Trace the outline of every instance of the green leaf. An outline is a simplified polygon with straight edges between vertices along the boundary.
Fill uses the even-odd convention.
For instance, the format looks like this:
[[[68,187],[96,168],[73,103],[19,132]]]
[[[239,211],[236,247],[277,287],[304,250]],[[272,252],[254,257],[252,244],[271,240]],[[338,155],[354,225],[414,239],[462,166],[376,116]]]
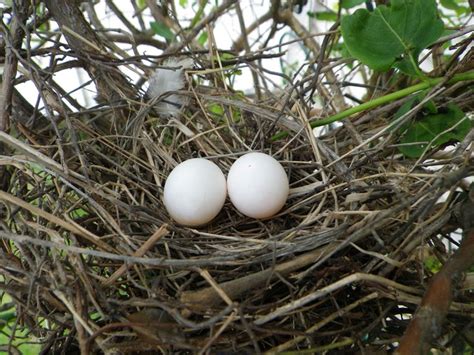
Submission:
[[[77,219],[85,217],[89,215],[89,213],[85,210],[81,208],[79,208],[70,212],[70,216],[74,219]]]
[[[188,5],[188,1],[186,0],[179,0],[179,2],[180,6],[184,8]]]
[[[315,18],[321,21],[336,21],[337,19],[337,13],[330,11],[326,11],[328,12],[307,12],[307,15],[312,18]]]
[[[395,120],[399,118],[408,112],[414,105],[420,101],[420,94],[417,94],[407,100],[399,109],[395,114],[394,117]]]
[[[232,69],[228,71],[226,71],[225,75],[227,78],[231,78],[235,76],[239,76],[242,75],[242,70],[238,69]]]
[[[444,8],[455,11],[457,15],[461,15],[469,12],[470,11],[468,7],[460,5],[459,2],[463,3],[463,4],[467,5],[467,2],[463,1],[449,0],[441,0],[440,3]]]
[[[437,108],[435,103],[433,100],[429,100],[428,103],[427,101],[423,107],[424,110],[430,114],[437,114],[438,112],[438,108]]]
[[[160,22],[156,22],[154,21],[149,23],[153,31],[158,35],[165,38],[165,39],[169,41],[173,41],[175,36],[174,35],[170,29],[164,24]]]
[[[434,274],[440,271],[442,264],[435,256],[429,256],[424,260],[424,264],[427,269]]]
[[[0,330],[4,326],[10,321],[16,318],[16,314],[15,310],[13,310],[11,311],[1,312],[0,315]]]
[[[222,106],[219,104],[214,104],[216,103],[212,104],[211,104],[208,109],[210,110],[208,111],[216,115],[221,116],[224,114],[224,110]]]
[[[428,144],[431,142],[431,148],[435,148],[449,142],[457,142],[462,141],[472,128],[472,123],[465,115],[463,111],[455,104],[449,104],[446,108],[438,110],[437,114],[427,114],[420,119],[416,120],[406,127],[406,131],[400,139],[400,143],[405,145],[397,147],[401,153],[410,158],[417,158],[421,156],[426,149]]]
[[[418,54],[414,55],[416,56],[406,56],[395,62],[393,66],[398,69],[403,73],[412,76],[416,76],[414,77],[420,76],[420,70],[417,63],[414,63],[414,58],[418,58]]]
[[[200,45],[203,46],[207,43],[208,37],[208,33],[207,31],[203,31],[199,36],[197,40]]]
[[[421,101],[425,97],[428,92],[426,91],[422,91],[408,99],[399,109],[395,114],[394,117],[395,120],[399,118],[405,114]],[[424,115],[429,114],[435,114],[439,112],[433,100],[430,100],[424,104],[422,109],[424,113]]]
[[[461,6],[456,2],[458,1],[452,0],[440,0],[440,3],[444,8],[452,10],[456,10]]]
[[[365,2],[365,0],[341,0],[340,5],[342,8],[347,9],[354,7],[361,4]]]
[[[225,52],[224,53],[220,53],[219,56],[221,61],[230,61],[235,59],[237,57],[231,53]]]
[[[419,54],[422,50],[441,36],[445,25],[439,18],[435,0],[392,0],[390,8],[384,5],[378,6],[372,13],[365,9],[359,9],[351,15],[342,18],[341,25],[342,36],[352,56],[377,71],[385,71],[391,68],[395,62],[408,58],[415,71],[419,72],[416,61]]]

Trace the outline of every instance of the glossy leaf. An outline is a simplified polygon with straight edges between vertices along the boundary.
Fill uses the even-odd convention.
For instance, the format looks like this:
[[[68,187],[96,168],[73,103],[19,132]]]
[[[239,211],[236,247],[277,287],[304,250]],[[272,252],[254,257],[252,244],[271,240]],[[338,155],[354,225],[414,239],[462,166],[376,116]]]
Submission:
[[[444,24],[439,18],[435,0],[392,0],[389,7],[384,5],[378,6],[372,13],[365,9],[359,9],[351,15],[342,18],[341,25],[342,36],[351,55],[373,69],[379,71],[385,71],[391,68],[397,61],[408,60],[415,71],[418,69],[416,61],[420,52],[430,44],[440,37],[443,32]]]

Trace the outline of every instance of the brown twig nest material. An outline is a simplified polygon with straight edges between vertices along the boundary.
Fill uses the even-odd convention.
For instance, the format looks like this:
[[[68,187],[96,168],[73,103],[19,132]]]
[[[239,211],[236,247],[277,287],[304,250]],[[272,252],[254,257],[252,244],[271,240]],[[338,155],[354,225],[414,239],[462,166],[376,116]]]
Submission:
[[[10,294],[17,308],[17,327],[26,326],[47,353],[71,353],[79,348],[84,353],[208,352],[241,354],[304,349],[331,351],[390,350],[398,341],[421,300],[431,273],[451,255],[447,245],[456,245],[452,232],[460,226],[457,214],[468,186],[464,178],[472,173],[472,154],[467,150],[472,134],[451,150],[428,151],[421,160],[405,158],[397,149],[397,132],[386,128],[404,99],[359,114],[341,123],[326,127],[315,136],[309,122],[343,109],[344,94],[337,82],[324,83],[334,68],[324,61],[319,80],[307,73],[324,103],[317,111],[302,98],[308,83],[291,82],[277,94],[265,90],[266,72],[260,56],[243,55],[223,64],[204,53],[188,53],[195,65],[185,73],[188,85],[180,93],[190,99],[178,117],[162,117],[153,104],[167,97],[147,98],[132,84],[122,87],[120,70],[124,65],[142,71],[147,57],[117,60],[102,54],[72,52],[101,90],[113,92],[97,106],[85,109],[58,88],[51,76],[42,71],[20,76],[19,81],[32,80],[41,87],[41,98],[48,108],[32,111],[28,122],[20,114],[20,103],[13,111],[9,132],[0,132],[3,152],[0,161],[2,171],[0,251],[0,291]],[[166,175],[179,163],[189,158],[206,157],[219,165],[226,174],[236,158],[251,150],[266,152],[279,160],[290,178],[290,196],[283,210],[271,219],[255,220],[241,215],[228,201],[216,219],[202,228],[188,228],[173,223],[161,202]],[[444,329],[438,329],[441,348],[456,340],[458,332],[473,326],[474,306],[468,278],[454,298]],[[247,97],[225,85],[227,69],[250,65],[260,79],[259,96]],[[462,108],[472,107],[474,97],[462,94],[462,86],[441,85],[431,90],[428,97],[443,105],[455,101]],[[59,48],[46,54],[52,58],[63,54]],[[279,132],[289,132],[283,139],[271,139]],[[182,55],[181,47],[168,55]],[[100,43],[114,43],[103,36]],[[48,71],[60,73],[53,64]]]

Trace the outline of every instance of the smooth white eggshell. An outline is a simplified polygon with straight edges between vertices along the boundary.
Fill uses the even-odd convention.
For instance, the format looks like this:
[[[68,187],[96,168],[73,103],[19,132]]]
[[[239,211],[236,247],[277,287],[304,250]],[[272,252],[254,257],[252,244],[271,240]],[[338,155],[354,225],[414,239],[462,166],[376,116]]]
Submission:
[[[169,175],[165,183],[163,201],[168,212],[173,219],[180,224],[191,226],[197,226],[205,224],[212,220],[219,213],[223,206],[227,195],[226,180],[224,175],[218,166],[211,161],[201,158],[197,158],[184,161],[175,167]]]
[[[272,157],[266,154],[257,152],[253,152],[245,155],[236,160],[230,169],[227,179],[227,188],[230,199],[234,206],[242,213],[247,216],[259,219],[270,217],[280,211],[284,205],[288,197],[289,191],[289,183],[287,175],[280,163]]]

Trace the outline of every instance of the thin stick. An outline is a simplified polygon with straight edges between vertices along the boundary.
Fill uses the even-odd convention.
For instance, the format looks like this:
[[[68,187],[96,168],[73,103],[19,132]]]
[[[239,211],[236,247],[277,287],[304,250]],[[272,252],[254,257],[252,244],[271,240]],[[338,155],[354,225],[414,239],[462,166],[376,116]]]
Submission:
[[[275,354],[279,353],[292,347],[296,345],[302,341],[322,327],[355,308],[364,303],[379,297],[379,295],[377,292],[373,292],[356,301],[341,309],[340,309],[333,313],[328,317],[318,322],[306,330],[305,331],[305,335],[298,336],[265,352],[266,355]]]
[[[168,234],[167,226],[166,224],[161,226],[158,230],[156,230],[150,238],[138,249],[131,255],[135,257],[140,257],[144,256],[147,251],[151,248],[163,237]],[[109,286],[116,281],[119,277],[123,275],[131,265],[126,263],[120,266],[110,277],[103,282],[103,286]]]
[[[114,251],[111,247],[100,239],[100,238],[84,228],[76,224],[69,223],[60,218],[14,196],[4,191],[0,191],[0,201],[4,201],[17,206],[28,211],[34,215],[45,219],[54,224],[82,237],[103,250],[110,251]]]
[[[236,314],[233,311],[219,329],[217,331],[209,340],[201,350],[200,349],[199,355],[203,355],[212,344],[222,333],[229,325],[234,319]]]
[[[251,290],[260,286],[269,280],[273,280],[277,277],[277,273],[284,276],[303,267],[315,262],[322,255],[335,248],[335,246],[330,245],[304,254],[292,260],[276,266],[268,268],[262,271],[217,285],[230,299],[234,299]],[[186,304],[191,308],[211,307],[220,303],[222,299],[216,291],[214,287],[210,287],[195,291],[190,291],[184,292],[181,296],[181,301]]]
[[[343,287],[355,282],[366,281],[378,283],[390,288],[397,289],[411,293],[419,293],[418,290],[412,287],[406,286],[391,280],[379,276],[362,273],[354,273],[339,280],[321,289],[304,296],[278,308],[270,313],[257,319],[254,323],[256,325],[262,325],[278,317],[284,316],[293,311],[306,305]]]

